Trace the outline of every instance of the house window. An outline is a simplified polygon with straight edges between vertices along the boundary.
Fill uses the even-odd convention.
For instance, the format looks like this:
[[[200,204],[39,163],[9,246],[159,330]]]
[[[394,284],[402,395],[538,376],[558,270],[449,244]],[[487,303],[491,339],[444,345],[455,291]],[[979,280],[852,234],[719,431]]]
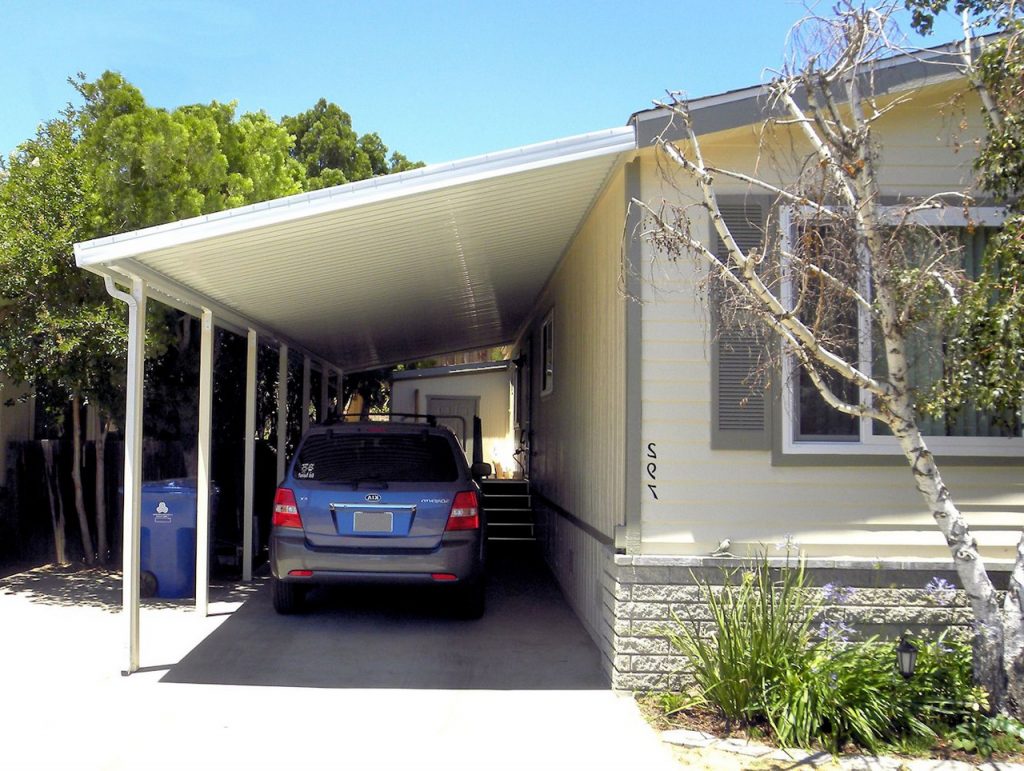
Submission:
[[[543,323],[541,332],[542,346],[541,395],[546,395],[552,392],[553,388],[553,377],[554,373],[553,364],[553,310],[548,314]]]
[[[861,454],[887,454],[899,451],[887,426],[868,419],[845,415],[827,405],[805,371],[789,358],[783,366],[783,451],[790,454],[852,453]],[[960,455],[1024,455],[1024,439],[1019,421],[1012,416],[995,416],[967,405],[953,413],[936,417],[922,416],[918,425],[934,452]],[[962,266],[968,276],[977,278],[987,238],[1002,221],[1002,210],[987,207],[970,210],[970,222],[985,224],[968,229],[963,212],[933,212],[929,225],[961,242]],[[857,362],[862,371],[884,375],[885,360],[878,340],[872,340],[869,313],[855,307],[852,302],[848,309],[833,309],[833,318],[842,332],[834,344],[841,354]],[[939,332],[925,330],[907,343],[911,385],[925,388],[941,378],[943,341]],[[837,378],[832,384],[837,395],[851,403],[868,400],[868,394]],[[783,297],[790,303],[793,298],[794,286],[783,283]],[[934,248],[934,243],[922,238],[913,248],[921,249]],[[797,234],[783,216],[784,232],[792,239]],[[860,286],[861,293],[870,294],[870,287]],[[803,306],[813,306],[805,294]]]

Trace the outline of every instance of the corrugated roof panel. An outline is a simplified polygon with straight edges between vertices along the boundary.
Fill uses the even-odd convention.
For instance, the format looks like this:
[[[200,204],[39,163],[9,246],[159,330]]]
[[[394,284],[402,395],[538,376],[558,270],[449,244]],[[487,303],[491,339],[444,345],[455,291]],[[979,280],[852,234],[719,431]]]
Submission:
[[[76,245],[78,262],[99,271],[130,273],[133,268],[144,269],[151,280],[168,283],[197,303],[212,302],[345,368],[355,369],[499,343],[511,339],[614,166],[634,145],[630,128],[580,137],[447,165],[437,171],[339,187],[333,192],[294,197],[271,207],[262,205],[117,237]]]

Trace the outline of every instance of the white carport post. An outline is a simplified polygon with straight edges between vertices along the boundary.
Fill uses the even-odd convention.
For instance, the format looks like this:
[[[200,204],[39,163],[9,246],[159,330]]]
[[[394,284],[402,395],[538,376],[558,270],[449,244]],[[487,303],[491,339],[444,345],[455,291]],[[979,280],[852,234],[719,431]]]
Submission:
[[[326,421],[328,412],[329,387],[330,369],[328,365],[325,361],[320,361],[321,377],[321,385],[318,412],[318,422],[322,424]]]
[[[208,613],[209,591],[209,540],[210,536],[211,444],[213,371],[213,347],[214,325],[212,312],[204,307],[201,318],[201,335],[199,391],[198,462],[197,497],[196,579],[195,607],[200,618],[205,618]]]
[[[288,358],[288,347],[283,343],[279,343],[279,363],[277,405],[277,477],[279,481],[284,479],[286,467],[286,460],[287,402]]]
[[[309,427],[309,405],[311,393],[311,361],[309,355],[303,355],[303,362],[302,402],[301,423],[301,431],[304,436]]]
[[[256,380],[257,370],[258,336],[255,330],[249,328],[247,337],[246,387],[244,454],[243,489],[243,537],[242,580],[252,581],[254,484],[256,401]]]
[[[125,620],[127,639],[127,661],[121,675],[129,675],[139,669],[139,642],[140,536],[142,468],[143,400],[146,319],[146,285],[142,279],[132,278],[130,294],[117,290],[111,277],[103,276],[107,292],[113,297],[126,303],[129,308],[124,459],[122,616]]]

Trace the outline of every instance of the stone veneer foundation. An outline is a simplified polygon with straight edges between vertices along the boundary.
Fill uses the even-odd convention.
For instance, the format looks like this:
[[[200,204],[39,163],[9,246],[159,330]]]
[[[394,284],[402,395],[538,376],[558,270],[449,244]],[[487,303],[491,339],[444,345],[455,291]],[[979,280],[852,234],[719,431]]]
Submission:
[[[722,585],[724,571],[740,569],[750,561],[736,558],[613,555],[609,552],[602,583],[604,655],[611,683],[615,689],[642,691],[676,689],[688,682],[688,660],[675,654],[665,636],[665,627],[673,623],[673,616],[696,624],[699,632],[709,623],[708,607],[702,602],[699,582]],[[828,604],[828,618],[841,620],[855,628],[859,636],[895,637],[906,630],[917,632],[952,627],[968,630],[973,617],[961,590],[938,596],[924,588],[935,576],[956,585],[958,580],[950,562],[917,562],[819,559],[807,558],[804,564],[812,584],[819,587],[831,584],[855,590],[840,604]],[[786,559],[771,557],[771,566],[784,566]]]

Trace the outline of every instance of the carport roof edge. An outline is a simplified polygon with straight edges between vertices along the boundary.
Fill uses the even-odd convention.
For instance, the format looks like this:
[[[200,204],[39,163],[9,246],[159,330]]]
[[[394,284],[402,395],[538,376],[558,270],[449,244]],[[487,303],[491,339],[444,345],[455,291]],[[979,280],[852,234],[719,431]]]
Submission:
[[[113,263],[120,259],[136,257],[149,252],[330,212],[486,179],[634,149],[636,145],[636,129],[631,125],[528,145],[420,168],[271,200],[142,229],[79,242],[74,245],[76,264],[83,269]]]

